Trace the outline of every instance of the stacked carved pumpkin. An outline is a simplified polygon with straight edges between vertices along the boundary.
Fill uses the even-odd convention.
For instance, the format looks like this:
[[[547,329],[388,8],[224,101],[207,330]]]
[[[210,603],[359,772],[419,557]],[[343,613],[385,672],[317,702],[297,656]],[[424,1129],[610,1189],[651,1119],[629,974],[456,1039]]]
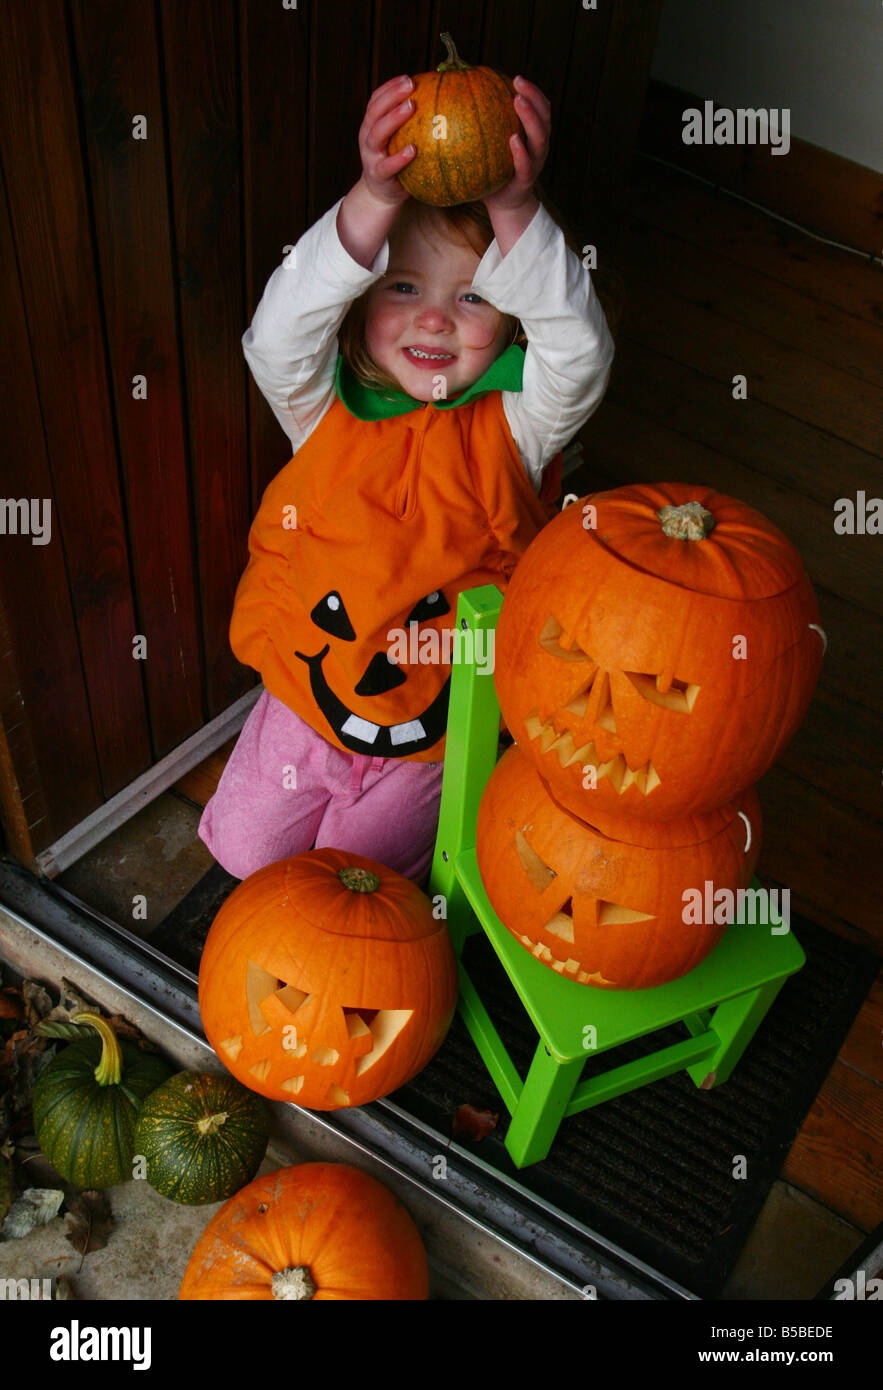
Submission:
[[[696,923],[684,909],[690,895],[749,887],[760,847],[760,816],[753,785],[786,746],[802,719],[818,679],[824,643],[813,590],[796,550],[780,530],[743,502],[692,484],[633,485],[579,499],[544,528],[524,554],[508,588],[496,633],[495,682],[504,720],[517,742],[495,768],[482,799],[477,828],[477,857],[486,891],[501,920],[532,954],[559,973],[584,984],[610,988],[643,988],[668,982],[692,970],[719,942],[728,924],[719,912]]]

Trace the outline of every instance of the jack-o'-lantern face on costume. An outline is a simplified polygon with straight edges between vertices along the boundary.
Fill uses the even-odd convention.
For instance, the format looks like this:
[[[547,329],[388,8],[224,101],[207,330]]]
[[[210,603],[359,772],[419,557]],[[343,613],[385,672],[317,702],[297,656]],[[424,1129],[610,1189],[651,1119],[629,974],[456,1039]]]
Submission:
[[[435,918],[428,898],[409,880],[371,859],[325,848],[274,863],[250,876],[226,899],[210,930],[199,966],[199,1005],[206,1037],[236,1079],[271,1099],[292,1101],[317,1111],[362,1104],[396,1089],[425,1066],[444,1038],[457,1000],[457,972],[446,923]]]
[[[445,733],[450,689],[449,667],[440,667],[441,624],[435,621],[450,613],[451,607],[441,590],[432,591],[410,609],[400,626],[390,630],[400,632],[399,644],[418,659],[406,669],[394,659],[388,631],[383,645],[370,652],[352,689],[332,688],[323,668],[333,643],[356,643],[357,634],[343,596],[335,590],[325,594],[308,615],[316,630],[316,642],[310,650],[296,650],[294,655],[308,666],[311,689],[318,707],[336,738],[349,750],[384,757],[420,753],[438,743]],[[399,708],[408,713],[391,724],[377,722],[384,697],[394,690]],[[407,693],[398,689],[408,683]],[[434,674],[426,675],[427,668],[434,669]]]
[[[557,973],[580,984],[603,988],[630,989],[653,987],[681,977],[702,961],[723,937],[727,924],[724,920],[684,920],[685,890],[699,893],[704,905],[707,882],[713,885],[712,895],[722,889],[735,893],[750,884],[760,849],[760,809],[755,791],[749,788],[739,799],[739,811],[724,828],[702,843],[674,848],[650,849],[607,838],[557,804],[531,762],[516,744],[506,752],[496,766],[483,792],[477,821],[476,856],[484,887],[500,920],[531,954]]]
[[[497,629],[495,683],[505,723],[563,806],[610,835],[636,840],[627,827],[636,821],[656,824],[644,843],[687,843],[732,820],[734,798],[768,769],[800,724],[818,678],[824,642],[812,587],[793,546],[775,526],[742,502],[691,484],[628,486],[575,501],[539,533],[519,563],[503,604]]]

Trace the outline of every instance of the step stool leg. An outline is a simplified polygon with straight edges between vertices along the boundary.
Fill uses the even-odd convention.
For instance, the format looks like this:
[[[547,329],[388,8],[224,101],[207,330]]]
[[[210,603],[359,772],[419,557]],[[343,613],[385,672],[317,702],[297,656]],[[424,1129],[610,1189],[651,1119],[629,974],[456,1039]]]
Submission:
[[[775,999],[785,980],[784,976],[765,985],[720,1003],[714,1010],[709,1025],[720,1040],[720,1047],[707,1058],[686,1069],[697,1086],[703,1089],[709,1089],[728,1080],[733,1070]]]
[[[584,1066],[583,1057],[570,1062],[560,1062],[551,1055],[541,1039],[526,1078],[505,1139],[505,1145],[516,1166],[524,1167],[542,1160],[547,1155]]]

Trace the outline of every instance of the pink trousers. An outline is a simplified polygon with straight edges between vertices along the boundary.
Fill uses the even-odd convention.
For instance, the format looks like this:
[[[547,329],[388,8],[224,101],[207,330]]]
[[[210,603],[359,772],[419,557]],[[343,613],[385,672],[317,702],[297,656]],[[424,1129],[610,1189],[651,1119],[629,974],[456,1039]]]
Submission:
[[[444,764],[365,756],[342,751],[326,741],[289,708],[265,691],[250,712],[213,796],[205,807],[197,832],[218,862],[233,876],[242,879],[268,864],[321,846],[348,850],[370,857],[419,883],[429,873],[436,836]]]

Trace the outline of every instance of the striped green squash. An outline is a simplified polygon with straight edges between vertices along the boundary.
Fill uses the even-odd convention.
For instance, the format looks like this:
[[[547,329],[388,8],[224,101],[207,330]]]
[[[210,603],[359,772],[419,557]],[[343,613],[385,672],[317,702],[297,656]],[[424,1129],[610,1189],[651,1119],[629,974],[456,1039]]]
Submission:
[[[230,1077],[203,1073],[183,1072],[171,1077],[147,1099],[139,1116],[135,1139],[136,1151],[145,1157],[147,1181],[162,1195],[185,1205],[197,1205],[226,1200],[255,1177],[267,1149],[270,1127],[269,1112],[259,1097]]]
[[[96,1014],[82,1013],[73,1016],[72,1022],[93,1028],[97,1036],[86,1036],[67,1047],[51,1061],[36,1081],[33,1096],[34,1131],[44,1154],[63,1178],[83,1188],[104,1188],[133,1178],[134,1131],[141,1102],[171,1073],[171,1067],[160,1056],[146,1052],[124,1039],[118,1039],[108,1021]]]

